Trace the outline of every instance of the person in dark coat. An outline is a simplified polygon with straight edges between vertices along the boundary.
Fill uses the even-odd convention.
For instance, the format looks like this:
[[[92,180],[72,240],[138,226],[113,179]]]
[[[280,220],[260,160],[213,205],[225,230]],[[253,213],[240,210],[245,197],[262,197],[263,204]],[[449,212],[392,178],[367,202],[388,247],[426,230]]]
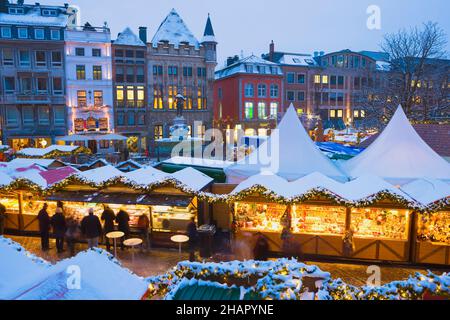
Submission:
[[[105,205],[104,210],[102,214],[101,219],[104,223],[103,233],[105,236],[109,233],[115,231],[114,222],[116,217],[114,212],[109,206]],[[110,251],[111,247],[110,241],[109,238],[105,237],[106,246],[108,251]]]
[[[262,233],[258,233],[256,243],[254,249],[254,259],[258,261],[267,261],[268,257],[269,249],[269,244],[267,240]]]
[[[129,224],[130,218],[128,213],[122,208],[119,212],[116,217],[116,221],[118,224],[118,230],[124,233],[124,237],[122,237],[121,242],[121,250],[125,250],[124,242],[128,237],[130,233],[130,229]]]
[[[74,217],[70,217],[66,219],[67,229],[65,236],[66,236],[66,242],[68,247],[70,251],[70,255],[73,256],[75,255],[75,244],[76,242],[79,238],[80,233],[80,229],[78,220]]]
[[[2,204],[0,202],[0,236],[4,234],[6,219],[6,207]]]
[[[148,214],[143,213],[143,214],[139,216],[138,223],[138,227],[142,237],[143,243],[142,249],[145,245],[147,252],[150,248],[149,230],[150,226],[150,221],[147,215]]]
[[[197,226],[195,220],[195,218],[191,218],[191,220],[188,225],[187,228],[187,234],[189,238],[188,247],[189,245],[189,261],[193,262],[194,260],[195,262],[195,253],[197,246],[198,235]]]
[[[62,208],[58,207],[56,210],[55,216],[54,214],[51,219],[51,223],[55,237],[56,241],[57,252],[60,253],[64,252],[64,239],[66,231],[66,221],[63,212]]]
[[[41,240],[41,248],[44,252],[45,251],[49,250],[49,235],[51,224],[51,220],[47,211],[48,205],[47,203],[44,203],[43,207],[39,212],[37,218],[39,222],[39,228]]]
[[[81,223],[81,230],[83,234],[86,238],[88,242],[88,247],[91,248],[98,247],[99,239],[102,233],[102,227],[100,221],[100,219],[95,215],[94,214],[94,209],[90,207],[89,211],[89,215],[83,218],[82,222]]]

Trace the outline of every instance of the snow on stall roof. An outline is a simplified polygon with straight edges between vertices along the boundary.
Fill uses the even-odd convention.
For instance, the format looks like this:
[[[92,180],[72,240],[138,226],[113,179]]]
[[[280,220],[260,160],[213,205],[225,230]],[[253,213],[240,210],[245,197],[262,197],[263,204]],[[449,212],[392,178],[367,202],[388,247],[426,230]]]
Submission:
[[[317,189],[325,189],[338,195],[340,195],[343,193],[344,185],[318,172],[315,172],[295,181],[290,183],[290,189],[288,194],[287,192],[287,197],[292,197],[304,194],[312,190]]]
[[[122,177],[124,177],[124,175],[121,171],[110,165],[94,169],[79,173],[76,176],[82,179],[92,183],[99,184],[103,183],[111,179]]]
[[[52,145],[46,148],[27,148],[23,149],[16,153],[19,155],[30,156],[42,157],[54,151],[67,152],[72,152],[80,147],[78,146],[74,146],[56,145]]]
[[[10,161],[9,164],[12,167],[22,167],[29,166],[35,164],[40,166],[44,168],[48,168],[49,167],[53,164],[59,160],[51,159],[39,159],[21,158],[17,158]]]
[[[291,105],[277,128],[267,140],[258,149],[236,164],[225,169],[225,172],[229,183],[239,183],[249,177],[260,173],[263,171],[269,171],[282,177],[290,181],[296,180],[307,175],[315,172],[319,172],[329,177],[339,181],[348,181],[347,177],[339,170],[335,164],[322,153],[311,139],[301,123],[296,112],[294,107]]]
[[[119,34],[118,38],[114,42],[115,45],[139,46],[146,46],[146,45],[128,26],[127,28],[126,28]]]
[[[169,178],[170,174],[164,172],[159,170],[152,167],[146,167],[141,169],[140,169],[124,174],[127,180],[136,184],[139,185],[145,186],[153,184],[157,182],[163,181]]]
[[[0,172],[0,186],[6,186],[10,185],[13,181],[13,179],[7,174],[3,172]]]
[[[174,173],[170,176],[184,184],[190,189],[195,191],[199,191],[201,190],[211,183],[214,179],[199,171],[192,168],[186,168],[182,170]]]
[[[404,184],[416,179],[427,178],[450,180],[450,164],[442,158],[423,141],[414,129],[408,120],[400,105],[391,121],[377,139],[364,151],[354,158],[342,163],[341,167],[351,178],[355,178],[369,174],[379,176],[386,180],[395,184]]]
[[[41,12],[40,7],[34,7],[26,12],[25,14],[15,15],[14,14],[0,13],[0,20],[2,24],[26,25],[41,26],[45,26],[66,27],[68,22],[68,15],[59,13],[58,16],[42,16]]]
[[[265,188],[270,191],[282,196],[288,192],[290,188],[290,186],[287,180],[279,176],[269,172],[264,173],[252,176],[242,182],[233,190],[231,194],[238,194],[241,192],[249,189],[256,186],[260,186]]]
[[[401,190],[425,206],[429,205],[437,201],[450,197],[450,184],[436,179],[419,179],[401,187]]]
[[[187,43],[192,46],[198,49],[200,45],[198,41],[186,25],[174,8],[171,11],[165,19],[161,24],[153,38],[152,43],[153,47],[157,47],[158,43],[166,41],[178,48],[181,43]]]
[[[214,168],[223,169],[228,167],[234,164],[234,162],[213,159],[201,158],[185,157],[177,156],[164,161],[162,162],[168,164],[184,165],[188,165],[200,167],[210,168]]]
[[[35,284],[42,281],[50,275],[50,264],[26,251],[23,247],[11,240],[0,236],[0,300],[12,299],[19,295],[22,292],[30,288]]]

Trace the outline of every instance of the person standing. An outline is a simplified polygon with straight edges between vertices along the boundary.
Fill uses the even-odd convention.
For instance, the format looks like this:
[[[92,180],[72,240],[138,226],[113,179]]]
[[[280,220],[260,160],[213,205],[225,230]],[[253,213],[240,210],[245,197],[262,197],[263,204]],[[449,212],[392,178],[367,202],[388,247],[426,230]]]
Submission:
[[[188,224],[187,229],[187,234],[189,238],[188,247],[189,245],[189,261],[194,262],[195,260],[195,253],[197,245],[198,234],[197,227],[195,220],[194,216]]]
[[[110,241],[108,237],[106,237],[107,234],[114,231],[115,230],[114,223],[116,217],[114,211],[107,205],[105,205],[104,210],[102,214],[101,219],[104,223],[103,233],[105,237],[105,241],[106,245],[108,251],[110,251],[111,247]]]
[[[262,233],[258,233],[256,242],[253,252],[254,254],[254,260],[261,261],[267,261],[268,257],[269,249],[269,244],[266,238]]]
[[[64,239],[66,231],[66,221],[63,212],[62,208],[58,207],[57,208],[55,213],[56,214],[52,216],[51,220],[51,224],[53,228],[54,236],[55,234],[57,252],[60,253],[64,252]]]
[[[6,221],[6,207],[2,204],[0,202],[0,236],[4,234],[5,227]]]
[[[73,256],[75,255],[75,244],[79,237],[80,232],[78,220],[74,217],[70,217],[66,220],[67,224],[67,230],[65,235],[66,237],[66,242],[68,247],[70,251],[70,255]]]
[[[86,238],[88,243],[88,247],[90,248],[98,247],[99,242],[99,238],[102,233],[102,227],[99,219],[94,213],[94,209],[90,207],[88,216],[84,217],[81,223],[81,230],[83,234]]]
[[[128,237],[130,233],[129,221],[130,221],[129,215],[122,207],[116,217],[116,221],[118,224],[118,230],[124,233],[124,237],[122,237],[121,242],[121,250],[125,250],[124,243],[124,239],[125,241]]]
[[[149,233],[150,221],[147,215],[148,214],[143,213],[140,217],[139,215],[138,223],[138,227],[141,233],[142,239],[146,249],[148,251],[150,248]]]
[[[37,218],[39,222],[39,228],[41,240],[41,248],[44,252],[45,251],[49,250],[49,233],[51,224],[51,220],[47,211],[48,205],[47,203],[44,203],[43,207],[39,212]]]

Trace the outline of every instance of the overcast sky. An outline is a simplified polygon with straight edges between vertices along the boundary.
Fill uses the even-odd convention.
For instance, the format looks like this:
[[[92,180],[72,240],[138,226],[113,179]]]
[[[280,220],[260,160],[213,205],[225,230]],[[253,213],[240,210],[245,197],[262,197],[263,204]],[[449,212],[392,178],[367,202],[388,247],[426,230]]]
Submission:
[[[148,26],[150,40],[162,21],[172,8],[176,9],[197,38],[201,38],[208,13],[210,13],[213,25],[219,45],[218,49],[220,64],[228,56],[243,53],[248,55],[253,53],[257,55],[267,51],[270,41],[274,40],[277,50],[292,52],[312,53],[316,51],[329,52],[342,49],[363,50],[378,50],[383,34],[420,24],[427,21],[436,21],[450,36],[450,0],[444,0],[234,0],[73,0],[69,3],[77,5],[82,9],[82,22],[88,21],[94,25],[102,25],[106,20],[112,29],[113,38],[128,25],[137,32],[138,26]],[[366,23],[368,18],[367,9],[369,5],[378,5],[381,10],[381,30],[369,30]],[[61,4],[70,0],[41,0],[42,4]],[[35,1],[26,0],[27,4]]]

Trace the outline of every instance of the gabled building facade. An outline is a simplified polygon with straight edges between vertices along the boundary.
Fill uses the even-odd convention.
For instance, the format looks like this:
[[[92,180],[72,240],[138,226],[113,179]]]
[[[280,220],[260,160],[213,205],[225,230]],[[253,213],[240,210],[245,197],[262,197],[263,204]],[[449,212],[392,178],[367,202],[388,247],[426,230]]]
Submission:
[[[2,142],[17,150],[27,147],[45,147],[56,142],[57,137],[66,135],[68,129],[65,96],[66,91],[65,80],[65,68],[64,47],[65,35],[64,30],[71,21],[78,20],[74,16],[76,11],[67,6],[49,6],[37,4],[29,5],[19,1],[13,5],[3,1],[0,8],[0,111]]]

